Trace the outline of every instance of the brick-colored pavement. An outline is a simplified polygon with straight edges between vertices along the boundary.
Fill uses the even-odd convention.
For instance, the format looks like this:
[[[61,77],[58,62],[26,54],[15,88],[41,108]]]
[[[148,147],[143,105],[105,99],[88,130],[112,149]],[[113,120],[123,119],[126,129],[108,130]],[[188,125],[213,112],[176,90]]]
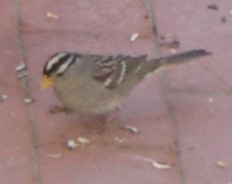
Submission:
[[[0,66],[0,150],[0,183],[14,184],[18,183],[41,184],[57,183],[82,184],[131,184],[150,183],[163,184],[227,184],[232,183],[232,133],[231,114],[232,102],[231,98],[232,58],[230,51],[232,47],[231,27],[232,23],[232,2],[228,0],[223,0],[215,4],[208,0],[179,2],[172,0],[161,1],[155,0],[125,0],[121,1],[109,0],[98,1],[94,0],[39,1],[15,0],[2,0],[0,15],[0,51],[2,68]],[[43,65],[48,57],[55,52],[63,50],[74,50],[82,53],[111,54],[117,53],[134,55],[147,54],[150,58],[170,54],[174,49],[167,47],[160,47],[158,43],[169,42],[177,39],[181,45],[177,52],[198,48],[205,48],[214,54],[198,61],[177,67],[146,79],[127,98],[123,109],[113,123],[106,126],[106,130],[101,133],[92,133],[76,114],[52,114],[48,112],[52,105],[58,104],[51,89],[40,91],[39,84]],[[71,150],[65,146],[65,142],[70,139],[76,140],[79,136],[90,140],[90,144],[85,144]],[[28,76],[17,79],[17,75],[21,75],[22,71],[15,73],[15,68],[24,62]],[[170,169],[157,169],[151,164],[155,161],[170,165]],[[133,134],[120,128],[128,125],[136,127],[140,132]],[[129,37],[136,32],[140,35],[134,42],[130,42]],[[35,103],[24,103],[30,97],[35,99]],[[59,17],[48,17],[46,13],[52,13]]]

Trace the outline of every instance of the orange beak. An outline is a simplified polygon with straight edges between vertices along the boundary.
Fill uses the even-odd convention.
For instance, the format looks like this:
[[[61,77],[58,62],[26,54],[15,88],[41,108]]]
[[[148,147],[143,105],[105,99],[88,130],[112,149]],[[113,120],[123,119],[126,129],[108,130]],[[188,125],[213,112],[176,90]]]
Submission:
[[[43,75],[40,85],[40,89],[44,89],[49,87],[52,86],[53,86],[54,82],[52,79],[45,75]]]

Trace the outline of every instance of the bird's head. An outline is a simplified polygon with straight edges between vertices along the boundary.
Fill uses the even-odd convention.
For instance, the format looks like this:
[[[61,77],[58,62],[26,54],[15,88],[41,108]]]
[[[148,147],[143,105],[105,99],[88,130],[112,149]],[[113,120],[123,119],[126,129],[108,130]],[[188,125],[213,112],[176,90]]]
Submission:
[[[43,70],[42,79],[40,84],[40,88],[43,89],[47,88],[48,87],[53,86],[57,79],[63,75],[67,70],[74,62],[76,57],[76,54],[69,52],[60,52],[51,56],[47,61],[44,66]]]

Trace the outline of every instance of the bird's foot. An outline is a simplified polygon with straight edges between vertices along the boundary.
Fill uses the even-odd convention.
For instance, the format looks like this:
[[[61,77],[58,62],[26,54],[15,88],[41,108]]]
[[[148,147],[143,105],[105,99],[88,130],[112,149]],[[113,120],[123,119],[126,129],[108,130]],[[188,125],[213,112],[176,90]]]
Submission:
[[[53,113],[52,114],[63,112],[66,113],[66,114],[74,112],[72,110],[62,106],[55,105],[53,106],[49,109],[49,113]]]

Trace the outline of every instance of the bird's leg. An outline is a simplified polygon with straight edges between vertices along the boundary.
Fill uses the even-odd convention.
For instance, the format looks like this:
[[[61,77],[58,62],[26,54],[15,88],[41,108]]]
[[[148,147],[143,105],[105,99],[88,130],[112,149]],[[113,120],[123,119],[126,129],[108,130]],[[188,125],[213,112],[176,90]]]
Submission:
[[[108,128],[113,126],[112,124],[118,113],[121,109],[121,107],[117,107],[115,110],[109,113],[103,114],[98,115],[88,116],[85,118],[84,122],[87,128],[88,129],[92,132],[97,133],[101,133],[105,131]]]
[[[122,107],[123,106],[119,106],[114,109],[116,110],[114,110],[107,116],[105,120],[107,124],[108,123],[112,123],[113,121],[117,116],[120,111],[121,111]]]
[[[74,112],[72,110],[67,108],[67,107],[55,105],[53,106],[49,109],[49,113],[53,113],[51,114],[63,112],[68,114],[69,113]]]
[[[82,120],[85,125],[86,128],[89,133],[94,133],[99,134],[103,133],[106,128],[106,122],[105,122],[103,117],[101,116],[88,116],[84,118],[82,116]]]

